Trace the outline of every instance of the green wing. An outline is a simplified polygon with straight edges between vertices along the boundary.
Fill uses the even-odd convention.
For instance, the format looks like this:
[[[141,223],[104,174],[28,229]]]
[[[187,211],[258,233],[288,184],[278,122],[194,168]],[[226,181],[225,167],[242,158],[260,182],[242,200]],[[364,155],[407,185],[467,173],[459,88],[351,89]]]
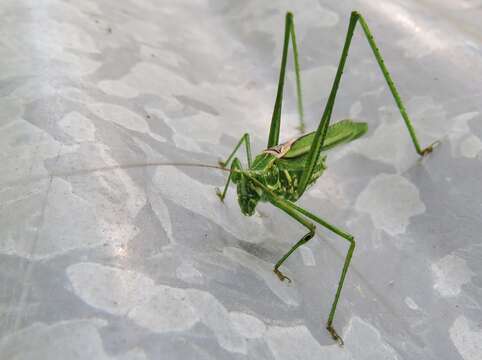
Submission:
[[[346,119],[329,126],[321,151],[326,151],[340,144],[347,143],[356,139],[364,134],[368,128],[367,124],[363,122],[356,122]],[[294,142],[288,152],[282,158],[294,158],[309,152],[313,140],[316,132],[312,132],[301,137]]]

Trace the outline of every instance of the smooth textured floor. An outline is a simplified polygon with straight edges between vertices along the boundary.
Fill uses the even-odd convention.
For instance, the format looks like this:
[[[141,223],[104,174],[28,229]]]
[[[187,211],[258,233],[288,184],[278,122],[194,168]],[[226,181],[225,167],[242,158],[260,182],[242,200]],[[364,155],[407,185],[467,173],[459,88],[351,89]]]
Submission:
[[[482,165],[482,4],[481,0],[303,1],[290,2],[244,1],[64,0],[1,0],[0,9],[0,359],[137,359],[290,359],[391,359],[477,360],[482,358]],[[364,138],[329,152],[326,174],[300,199],[299,204],[356,236],[357,246],[334,322],[346,344],[341,349],[324,329],[348,244],[320,227],[315,238],[289,258],[282,270],[295,281],[290,284],[279,282],[271,267],[306,231],[269,203],[260,205],[255,217],[242,216],[232,187],[224,204],[215,196],[215,188],[223,186],[227,174],[213,169],[145,165],[156,162],[183,162],[213,164],[228,154],[245,131],[250,132],[255,154],[266,146],[279,68],[285,11],[292,10],[295,16],[308,129],[316,128],[335,73],[350,14],[355,8],[365,15],[424,146],[440,138],[442,143],[431,156],[419,160],[362,31],[357,27],[334,112],[334,120],[349,117],[369,122],[369,132]],[[292,64],[290,59],[281,139],[298,135]]]

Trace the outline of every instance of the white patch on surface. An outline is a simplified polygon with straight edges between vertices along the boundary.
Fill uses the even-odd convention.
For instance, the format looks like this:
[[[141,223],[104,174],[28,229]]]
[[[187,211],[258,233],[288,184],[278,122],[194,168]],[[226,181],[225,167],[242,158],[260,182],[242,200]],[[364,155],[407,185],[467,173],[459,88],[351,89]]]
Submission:
[[[92,173],[85,176],[81,175],[66,178],[72,183],[76,195],[77,195],[93,206],[99,228],[103,238],[108,245],[122,246],[138,233],[139,229],[135,225],[134,220],[146,203],[146,195],[144,190],[136,184],[131,177],[121,166],[110,171]],[[76,156],[82,166],[84,158],[89,167],[100,167],[107,166],[116,167],[120,165],[111,155],[111,149],[101,144],[89,144],[81,146]]]
[[[104,80],[99,82],[97,86],[104,92],[107,94],[124,98],[133,98],[139,96],[139,91],[136,89],[127,85],[125,82],[114,80]]]
[[[89,305],[115,315],[125,315],[139,303],[144,303],[155,285],[153,280],[142,274],[137,272],[125,270],[93,263],[78,263],[68,267],[66,272],[73,288],[73,292]],[[181,302],[179,308],[179,313],[190,313],[190,309],[184,309]],[[187,324],[195,322],[195,316],[193,321],[187,321]],[[189,325],[185,325],[182,327],[189,327]],[[178,324],[173,327],[180,327]]]
[[[85,117],[81,114],[75,111],[69,113],[61,119],[58,123],[62,130],[78,142],[89,141],[95,141],[95,127],[91,120]]]
[[[167,167],[158,168],[153,178],[153,182],[156,189],[166,198],[190,211],[200,215],[208,219],[223,228],[237,238],[252,243],[258,243],[266,240],[268,235],[261,218],[257,216],[248,217],[240,215],[239,206],[235,198],[235,191],[231,188],[223,203],[219,199],[216,195],[214,187],[202,183],[186,175],[182,172],[174,167],[166,166]]]
[[[334,154],[333,161],[347,154],[354,153],[361,154],[372,160],[379,161],[395,168],[398,173],[402,173],[412,166],[416,162],[419,157],[416,152],[412,141],[403,120],[400,115],[399,111],[395,106],[379,107],[380,119],[380,124],[369,138],[367,135],[359,139],[348,146],[341,148]],[[418,96],[410,99],[406,105],[410,112],[410,118],[416,130],[419,141],[422,147],[427,146],[437,140],[439,140],[451,132],[452,122],[446,121],[446,112],[443,106],[436,103],[431,97],[425,96]]]
[[[302,70],[300,75],[302,80],[303,92],[303,101],[306,106],[313,104],[320,103],[324,94],[328,94],[332,84],[334,76],[336,72],[336,67],[328,65],[318,67],[305,70]],[[295,82],[295,76],[293,72],[288,74],[290,81],[294,84]]]
[[[212,330],[221,347],[232,352],[246,353],[246,343],[244,338],[235,330],[230,321],[229,314],[222,304],[210,293],[194,289],[183,289],[157,284],[152,279],[141,273],[101,265],[93,263],[80,263],[70,266],[67,270],[67,275],[72,285],[74,293],[91,306],[117,316],[126,316],[137,324],[154,332],[163,333],[177,331],[186,331],[192,328],[196,323],[201,322]]]
[[[2,172],[2,179],[7,185],[2,188],[3,203],[2,209],[1,224],[6,234],[0,242],[0,252],[12,254],[24,257],[45,258],[75,249],[99,245],[104,240],[96,213],[97,209],[89,197],[85,198],[76,194],[71,184],[63,179],[55,177],[50,179],[44,165],[44,160],[63,155],[59,144],[48,135],[30,124],[22,120],[0,128],[0,138],[7,134],[6,141],[1,142],[0,149],[6,157],[2,159],[2,165],[10,170]],[[37,177],[37,181],[23,184],[19,181]],[[72,150],[64,146],[67,153]],[[117,232],[120,226],[117,222],[116,226]]]
[[[254,339],[263,337],[266,331],[266,326],[262,321],[255,317],[251,315],[245,313],[239,312],[230,312],[229,316],[234,328],[239,334],[248,339]]]
[[[183,61],[183,57],[177,53],[170,50],[164,47],[162,48],[155,48],[150,46],[144,45],[140,45],[140,53],[143,58],[149,60],[153,60],[155,57],[155,61],[161,63],[166,66],[179,67]]]
[[[369,214],[375,227],[384,230],[392,236],[404,233],[410,221],[410,217],[421,214],[425,211],[425,205],[421,202],[418,189],[413,184],[403,177],[398,175],[392,175],[382,174],[374,178],[360,194],[357,199],[355,205],[356,209]]]
[[[262,279],[273,293],[277,296],[286,304],[292,306],[299,306],[301,300],[300,296],[295,287],[287,285],[285,282],[281,282],[273,272],[273,264],[263,261],[256,257],[240,249],[232,247],[226,247],[223,252],[224,255],[248,269],[256,274],[258,278]],[[285,268],[284,273],[289,276]]]
[[[339,23],[339,15],[333,11],[329,8],[324,6],[315,0],[311,0],[306,2],[294,2],[288,1],[284,4],[290,5],[290,9],[295,15],[295,21],[297,24],[301,23],[306,24],[310,24],[311,26],[332,27]]]
[[[259,92],[250,90],[247,86],[237,86],[225,85],[213,86],[207,83],[200,84],[195,87],[187,82],[184,86],[188,88],[183,91],[173,92],[174,96],[180,93],[186,95],[188,99],[207,105],[209,107],[198,106],[190,101],[176,98],[167,93],[163,101],[163,106],[153,105],[146,106],[146,112],[154,114],[165,122],[174,132],[173,139],[177,147],[188,151],[224,154],[229,152],[248,127],[253,142],[259,136],[263,138],[267,137],[267,130],[266,126],[271,116],[272,108],[263,101]],[[218,145],[223,134],[231,136],[235,138],[232,145],[224,146]],[[226,119],[231,119],[230,126],[226,127]],[[170,88],[158,91],[164,92],[174,89]],[[223,98],[227,101],[219,101]]]
[[[267,343],[276,360],[299,360],[312,359],[335,360],[395,360],[399,359],[397,354],[393,348],[384,342],[378,330],[368,323],[357,317],[353,317],[350,321],[342,336],[345,341],[344,347],[340,348],[337,344],[321,346],[305,326],[281,327],[275,326],[269,327],[265,335]]]
[[[127,75],[123,77],[120,81],[135,89],[137,89],[142,93],[155,94],[156,96],[163,95],[182,94],[190,91],[192,86],[183,78],[178,74],[170,70],[148,62],[140,62],[135,65]]]
[[[343,208],[351,207],[352,200],[346,195],[344,191],[343,186],[339,186],[343,181],[341,177],[336,175],[332,172],[325,172],[322,177],[319,181],[323,183],[321,184],[323,185],[315,186],[309,189],[309,195],[319,199],[323,201],[330,201],[338,207]]]
[[[77,88],[68,86],[57,89],[57,94],[62,97],[64,98],[72,101],[87,104],[95,101],[90,96],[83,91]]]
[[[246,354],[247,352],[247,347],[246,340],[235,330],[230,321],[229,314],[226,309],[214,296],[207,292],[198,290],[191,289],[188,293],[189,298],[196,310],[196,312],[200,317],[202,322],[214,332],[214,334],[218,341],[219,345],[228,351]]]
[[[117,316],[127,316],[139,325],[156,332],[183,331],[189,329],[200,320],[187,296],[186,290],[160,285],[156,285],[152,279],[138,272],[118,269],[93,263],[80,263],[70,266],[67,270],[67,274],[72,285],[74,293],[91,306]]]
[[[413,15],[402,6],[398,4],[386,2],[375,3],[370,1],[364,1],[364,4],[371,6],[373,10],[379,13],[381,18],[389,17],[394,25],[400,26],[404,33],[409,34],[396,42],[398,46],[402,47],[405,51],[404,56],[411,58],[420,58],[428,55],[435,51],[440,51],[455,45],[449,37],[436,27],[426,25],[430,22],[417,21]]]
[[[53,66],[51,60],[65,61],[71,64],[77,63],[78,68],[71,66],[69,73],[72,77],[85,70],[93,64],[97,67],[102,63],[90,59],[88,55],[99,51],[94,40],[87,31],[80,27],[67,22],[56,21],[51,17],[46,16],[40,18],[42,11],[36,9],[30,18],[31,22],[27,21],[27,17],[20,17],[10,16],[2,21],[2,47],[8,50],[9,57],[6,62],[0,61],[2,68],[1,78],[12,76],[12,71],[18,68],[16,76],[38,75],[45,71],[44,65],[39,68],[38,62],[41,61],[43,65],[48,63],[55,73],[62,72],[65,68]],[[73,50],[82,56],[74,55]],[[2,55],[7,53],[3,51]]]
[[[0,127],[0,173],[2,174],[0,181],[2,184],[11,182],[15,183],[20,180],[24,180],[38,176],[48,176],[48,173],[44,166],[44,160],[54,158],[59,152],[62,145],[58,142],[49,134],[28,122],[22,119],[18,119]]]
[[[299,249],[302,259],[303,262],[305,266],[316,266],[316,261],[313,252],[309,247],[305,245],[306,246],[301,246]]]
[[[404,299],[406,305],[412,310],[419,310],[419,308],[417,304],[415,302],[411,297],[406,297],[405,300]]]
[[[203,153],[202,149],[200,145],[198,145],[197,141],[184,136],[176,133],[173,136],[173,140],[177,148],[192,152]],[[214,131],[213,134],[215,134]]]
[[[268,328],[265,336],[267,344],[276,360],[293,360],[316,359],[330,360],[338,356],[337,359],[349,360],[350,358],[345,349],[341,350],[338,346],[334,345],[330,346],[321,346],[312,335],[308,329],[304,326],[282,327],[272,326]]]
[[[395,350],[390,345],[385,342],[380,333],[374,326],[358,317],[352,317],[349,323],[343,337],[345,341],[345,347],[351,354],[353,360],[398,360],[399,358]]]
[[[171,119],[165,116],[163,118],[166,123],[174,132],[173,139],[177,147],[189,151],[202,152],[198,142],[206,142],[212,144],[217,144],[222,134],[221,128],[222,120],[219,116],[216,116],[202,112],[198,113],[198,114],[175,119]],[[153,114],[157,112],[152,109]]]
[[[112,104],[104,103],[95,103],[93,104],[88,104],[87,107],[96,115],[109,122],[113,122],[127,129],[143,133],[149,132],[149,127],[145,119],[135,113],[124,107]]]
[[[161,46],[169,40],[166,33],[156,24],[146,21],[146,19],[140,20],[132,19],[122,24],[121,31],[128,36],[133,38],[137,43],[141,43],[154,44]]]
[[[436,101],[430,96],[414,96],[408,101],[406,105],[410,109],[410,117],[419,137],[422,147],[426,146],[435,141],[441,139],[452,131],[453,123],[446,120],[447,112],[444,106]],[[398,108],[391,106],[391,111],[386,121],[395,122],[402,126],[403,131],[391,135],[393,140],[398,139],[404,134],[413,152],[413,144],[399,112]]]
[[[15,121],[21,120],[25,110],[25,102],[16,96],[8,96],[0,98],[0,132],[4,126]]]
[[[35,359],[85,359],[108,360],[143,360],[147,358],[143,350],[136,348],[130,350],[123,354],[117,354],[113,356],[108,355],[104,349],[101,335],[99,330],[107,325],[106,321],[98,319],[79,320],[60,321],[53,324],[35,323],[21,330],[3,337],[0,343],[0,352],[4,359],[26,360]]]
[[[283,23],[284,15],[287,11],[291,11],[294,15],[294,21],[296,25],[296,33],[298,41],[300,43],[310,29],[317,27],[334,27],[339,21],[339,14],[324,6],[315,0],[310,0],[301,2],[285,0],[284,1],[255,3],[246,3],[242,10],[242,14],[248,18],[253,18],[258,20],[250,22],[250,30],[254,32],[258,32],[270,34],[276,45],[274,51],[277,60],[281,53],[283,44],[283,38],[280,34],[280,29]]]
[[[480,139],[476,136],[475,135],[471,135],[463,141],[460,145],[460,151],[462,155],[463,156],[469,158],[475,158],[479,154],[482,149],[482,143]]]
[[[69,65],[67,72],[73,77],[79,77],[87,75],[92,73],[98,69],[102,64],[101,62],[95,61],[88,58],[89,57],[75,55],[75,54],[64,51],[57,55],[56,59]]]
[[[172,223],[170,215],[169,210],[166,205],[162,198],[162,195],[160,191],[152,186],[148,186],[146,190],[150,205],[156,216],[159,220],[168,238],[171,243],[175,242],[175,239],[173,235]]]
[[[76,249],[94,247],[103,244],[122,246],[138,232],[133,220],[145,203],[145,194],[121,168],[110,171],[69,176],[59,173],[51,178],[46,174],[34,181],[23,183],[19,180],[23,174],[15,174],[12,170],[12,183],[0,189],[3,201],[0,210],[0,225],[6,234],[0,242],[0,252],[38,259],[48,258]],[[60,163],[65,155],[69,160],[78,161],[81,169],[84,161],[93,167],[110,166],[118,165],[109,155],[108,151],[103,146],[83,142],[75,148],[77,152],[57,153],[49,158],[59,155]],[[22,142],[29,142],[31,138],[20,131],[21,140],[15,140],[15,135],[9,138],[16,143],[17,155],[21,158],[10,157],[22,171],[31,171],[31,177],[46,171],[43,167],[45,152],[44,145],[41,141],[35,152],[29,145],[24,149],[27,159],[23,159]],[[42,166],[41,172],[35,166]],[[29,179],[29,174],[25,173],[25,178]],[[2,163],[8,165],[7,160]]]
[[[135,298],[135,303],[130,304],[126,303],[127,306],[132,305],[128,311],[128,317],[141,326],[155,332],[162,333],[174,331],[185,331],[189,329],[200,320],[199,312],[193,305],[188,296],[188,292],[184,289],[179,289],[172,287],[160,285],[155,285],[153,282],[148,284],[146,288],[142,289],[139,285],[130,285],[129,288],[135,290],[138,294],[139,298]],[[119,278],[125,279],[125,271],[119,275]]]
[[[146,205],[146,195],[143,188],[139,187],[125,170],[120,168],[115,170],[104,173],[99,173],[95,183],[100,187],[94,191],[87,189],[83,194],[84,198],[88,198],[98,207],[102,209],[98,217],[103,227],[102,231],[107,239],[112,243],[119,243],[124,244],[130,239],[137,234],[138,229],[133,222],[139,212]],[[100,146],[93,150],[96,157],[100,154],[102,161],[101,163],[108,166],[116,166],[120,165],[110,154],[110,149],[106,147]],[[90,161],[95,163],[93,155]]]
[[[363,108],[362,109],[362,105],[360,101],[357,101],[351,105],[349,113],[351,119],[357,119],[358,117],[361,113]]]
[[[61,22],[51,19],[47,19],[47,24],[42,28],[46,30],[42,35],[51,41],[46,41],[46,44],[58,45],[59,48],[64,49],[71,49],[88,53],[99,53],[99,50],[92,36],[80,26],[76,26],[67,22]]]
[[[197,270],[193,265],[193,264],[186,261],[183,261],[180,266],[179,265],[176,269],[176,275],[179,279],[184,281],[188,283],[198,284],[203,283],[203,277],[202,273]]]
[[[53,96],[57,96],[59,93],[58,89],[53,87],[50,83],[41,81],[39,82],[38,78],[33,78],[26,81],[12,91],[9,97],[2,98],[2,106],[5,106],[7,109],[13,105],[17,104],[21,105],[22,109],[29,103],[40,99],[44,99]]]
[[[0,253],[25,257],[29,257],[35,250],[35,240],[37,235],[38,221],[40,210],[45,200],[45,193],[49,186],[49,178],[43,181],[39,181],[26,185],[4,187],[0,190],[0,194],[2,198],[2,205],[0,208],[0,226],[4,233],[0,240]]]
[[[88,0],[83,0],[82,2],[76,3],[75,2],[75,7],[80,9],[87,13],[94,14],[102,14],[102,10],[101,12],[99,5],[94,1]]]
[[[434,289],[438,291],[443,297],[453,297],[459,295],[461,291],[461,287],[465,284],[469,283],[473,274],[471,270],[468,267],[465,260],[455,255],[450,254],[433,263],[431,267],[434,280]]]
[[[469,322],[469,321],[465,316],[461,315],[453,323],[449,330],[450,337],[458,351],[464,360],[480,360],[482,357],[482,330]]]
[[[482,143],[479,137],[472,133],[468,123],[471,120],[479,116],[479,112],[469,112],[458,115],[451,120],[454,125],[449,135],[449,139],[451,144],[452,156],[457,157],[461,156],[469,158],[475,158],[482,149]]]
[[[156,187],[152,185],[152,182],[148,182],[145,187],[144,190],[150,205],[153,211],[160,222],[171,244],[175,242],[175,240],[173,236],[172,223],[169,210],[162,198],[162,195]],[[145,157],[145,161],[153,163],[161,161],[165,161],[167,160],[150,146],[135,136],[133,140],[142,151]]]
[[[71,184],[60,178],[53,178],[51,185],[44,216],[44,224],[41,229],[35,249],[34,256],[39,257],[51,256],[78,248],[85,248],[95,246],[101,244],[103,240],[96,219],[96,214],[95,207],[84,199],[73,193]]]
[[[354,152],[359,153],[372,160],[379,161],[396,168],[397,172],[401,172],[409,167],[413,163],[416,158],[416,152],[412,149],[410,149],[411,141],[401,120],[398,122],[382,122],[375,130],[371,137],[363,137],[359,139],[350,146],[341,149],[340,154]]]
[[[33,52],[37,57],[55,60],[65,63],[58,68],[61,74],[64,70],[72,78],[90,73],[100,67],[102,63],[91,59],[89,54],[98,54],[99,50],[93,37],[85,30],[80,26],[76,26],[70,23],[53,20],[52,18],[47,17],[41,20],[41,27],[34,28],[35,35],[32,34],[32,25],[28,23],[24,24],[20,24],[21,29],[16,29],[13,46],[21,55],[28,51],[28,54],[32,54],[32,49],[36,49]],[[24,50],[19,44],[29,48]],[[37,74],[35,67],[32,69],[37,76]],[[70,65],[65,68],[65,64]]]
[[[444,50],[446,46],[445,41],[447,37],[442,34],[437,28],[431,28],[424,31],[425,36],[431,40],[429,41],[421,41],[419,34],[412,36],[405,37],[401,39],[396,42],[397,45],[404,49],[404,54],[407,58],[418,59],[426,56],[431,54],[435,51],[439,51]],[[418,29],[417,33],[421,32]],[[441,38],[444,37],[444,40]]]

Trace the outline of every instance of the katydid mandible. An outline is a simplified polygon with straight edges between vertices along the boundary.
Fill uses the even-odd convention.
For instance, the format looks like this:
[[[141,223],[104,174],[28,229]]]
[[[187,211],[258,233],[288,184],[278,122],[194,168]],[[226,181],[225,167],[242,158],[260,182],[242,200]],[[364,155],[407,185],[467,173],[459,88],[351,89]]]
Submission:
[[[349,246],[327,322],[326,328],[336,342],[344,343],[333,327],[333,322],[338,302],[355,246],[354,236],[295,204],[309,186],[314,184],[326,168],[325,162],[326,158],[325,152],[340,144],[347,143],[360,137],[367,131],[367,124],[346,119],[330,126],[330,121],[336,95],[356,24],[359,22],[405,123],[417,153],[422,156],[432,152],[436,142],[425,148],[420,147],[415,131],[392,79],[366,22],[359,12],[353,11],[351,15],[343,49],[333,84],[317,130],[293,140],[280,144],[279,141],[285,72],[290,41],[292,46],[296,81],[298,111],[300,118],[300,130],[304,128],[300,73],[293,16],[289,11],[286,15],[283,50],[276,99],[272,117],[267,148],[252,160],[249,133],[244,134],[226,161],[219,163],[224,167],[230,167],[230,173],[223,191],[216,190],[222,202],[231,181],[237,185],[238,201],[243,214],[249,216],[253,215],[258,201],[269,202],[286,213],[309,230],[274,266],[274,272],[281,281],[286,280],[291,281],[278,269],[297,248],[306,243],[315,236],[315,223],[321,225],[348,242]],[[243,143],[245,147],[248,167],[245,169],[235,154]]]

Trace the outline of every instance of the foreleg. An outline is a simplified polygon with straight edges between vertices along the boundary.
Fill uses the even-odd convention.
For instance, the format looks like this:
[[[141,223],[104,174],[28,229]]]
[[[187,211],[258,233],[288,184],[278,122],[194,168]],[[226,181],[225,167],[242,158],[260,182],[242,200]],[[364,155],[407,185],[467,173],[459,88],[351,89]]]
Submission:
[[[230,183],[233,175],[235,172],[243,170],[240,162],[238,158],[234,158],[231,165],[231,170],[229,174],[228,178],[223,191],[222,194],[218,188],[216,188],[216,193],[222,202],[223,202],[227,192]]]

